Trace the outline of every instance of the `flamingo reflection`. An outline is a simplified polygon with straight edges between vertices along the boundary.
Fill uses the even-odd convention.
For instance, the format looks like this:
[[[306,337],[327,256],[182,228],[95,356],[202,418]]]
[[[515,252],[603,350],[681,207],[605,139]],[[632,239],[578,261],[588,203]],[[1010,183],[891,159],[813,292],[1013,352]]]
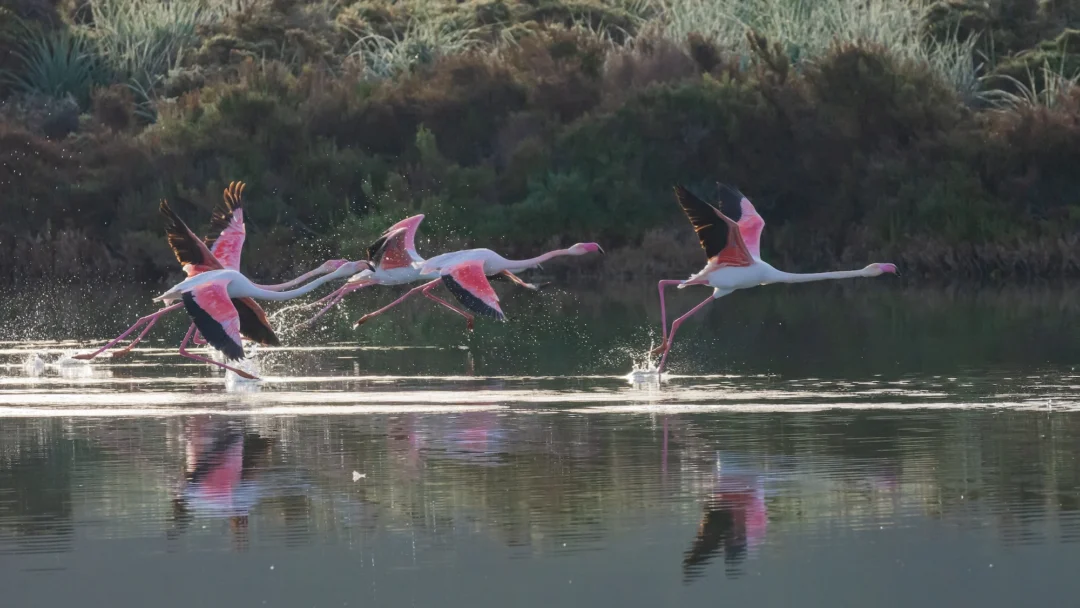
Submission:
[[[185,474],[181,489],[173,502],[173,529],[169,531],[168,538],[175,538],[185,531],[194,515],[228,518],[235,545],[239,550],[247,547],[248,514],[260,498],[260,488],[255,479],[257,472],[263,468],[270,454],[271,440],[254,433],[246,433],[240,424],[213,424],[207,416],[193,417],[185,426]]]
[[[684,584],[702,576],[709,562],[722,552],[728,577],[741,575],[741,566],[749,554],[753,554],[764,539],[767,526],[767,515],[763,477],[750,471],[724,472],[717,470],[713,492],[707,497],[696,535],[689,550],[684,554],[683,565]]]

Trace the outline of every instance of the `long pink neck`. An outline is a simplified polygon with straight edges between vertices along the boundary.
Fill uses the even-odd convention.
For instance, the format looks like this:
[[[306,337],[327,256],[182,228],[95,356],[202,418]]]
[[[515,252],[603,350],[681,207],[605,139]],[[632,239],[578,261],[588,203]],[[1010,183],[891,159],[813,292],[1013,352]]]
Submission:
[[[859,270],[826,272],[801,274],[778,271],[776,282],[787,283],[795,283],[853,278],[866,277],[870,276],[864,268]]]
[[[303,283],[311,278],[326,273],[320,267],[303,274],[296,278],[287,282],[273,285],[268,285],[254,284],[259,288],[271,291],[282,291]]]
[[[538,265],[550,259],[565,255],[570,255],[569,249],[553,250],[535,257],[523,260],[507,260],[507,270],[520,270],[530,268]]]

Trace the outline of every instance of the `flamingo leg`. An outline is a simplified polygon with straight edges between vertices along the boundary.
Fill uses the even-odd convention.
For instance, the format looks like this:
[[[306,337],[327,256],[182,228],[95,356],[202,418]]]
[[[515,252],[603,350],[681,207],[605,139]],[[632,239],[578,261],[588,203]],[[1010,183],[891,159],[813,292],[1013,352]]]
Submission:
[[[538,290],[548,283],[537,285],[526,282],[515,275],[508,270],[505,270],[499,273],[507,277],[516,284],[527,289],[534,290]]]
[[[96,351],[89,353],[81,354],[73,356],[74,359],[87,360],[92,359],[113,346],[125,338],[141,325],[148,322],[151,323],[138,337],[134,342],[138,342],[161,315],[181,307],[183,303],[178,303],[166,307],[150,315],[145,316],[139,319],[130,327],[116,338],[105,345]]]
[[[354,328],[359,326],[373,318],[382,314],[391,308],[399,304],[405,300],[423,291],[425,288],[439,284],[443,280],[439,279],[435,279],[430,282],[412,289],[402,296],[389,304],[373,312],[363,315],[359,320],[354,323]]]
[[[658,288],[660,300],[660,306],[662,322],[662,341],[661,345],[651,351],[650,354],[655,355],[664,351],[667,341],[666,305],[665,300],[665,287],[669,285],[676,285],[682,282],[681,280],[661,280],[658,284]]]
[[[133,341],[123,348],[110,353],[113,358],[119,358],[128,355],[135,345],[139,343],[156,323],[158,321],[158,317],[151,319],[144,328]]]
[[[198,346],[202,346],[207,344],[207,342],[202,336],[200,332],[196,329],[192,338],[192,343]],[[196,327],[193,322],[191,327]]]
[[[331,301],[312,317],[306,321],[297,325],[297,327],[310,326],[317,319],[342,300],[347,294],[367,286],[374,285],[374,282],[360,283],[351,285],[347,284],[325,297],[314,303],[314,305],[327,300]]]
[[[218,366],[227,370],[230,370],[242,377],[254,380],[259,379],[249,373],[234,367],[214,361],[208,358],[190,353],[186,350],[186,347],[196,329],[195,325],[192,324],[185,336],[179,348],[180,355],[198,361]]]
[[[717,299],[711,294],[708,298],[693,308],[688,312],[675,320],[672,324],[670,334],[668,338],[665,342],[665,349],[656,373],[662,373],[666,359],[669,353],[677,330],[685,320],[697,312],[709,303]]]
[[[433,282],[428,284],[423,288],[422,292],[424,296],[433,301],[444,306],[454,312],[464,317],[467,321],[467,330],[472,332],[474,323],[474,316],[464,311],[457,308],[445,301],[430,293],[431,290],[438,286]]]

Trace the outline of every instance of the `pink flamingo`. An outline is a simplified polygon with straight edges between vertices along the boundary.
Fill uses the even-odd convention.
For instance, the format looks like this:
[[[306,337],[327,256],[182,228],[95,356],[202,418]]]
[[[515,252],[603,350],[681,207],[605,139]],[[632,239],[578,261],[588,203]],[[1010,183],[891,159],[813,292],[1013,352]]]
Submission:
[[[169,304],[180,301],[194,321],[179,348],[181,356],[221,367],[249,379],[258,379],[252,375],[239,369],[187,352],[186,347],[196,328],[203,334],[209,344],[218,350],[230,361],[245,358],[240,334],[248,335],[257,343],[275,345],[280,344],[263,312],[253,298],[272,300],[286,300],[301,296],[317,288],[326,282],[350,275],[369,265],[366,261],[346,262],[336,270],[297,289],[278,291],[268,290],[253,283],[237,270],[225,267],[168,206],[163,200],[160,211],[169,219],[168,231],[170,244],[182,265],[195,267],[201,270],[154,299]]]
[[[675,186],[676,198],[693,226],[707,257],[706,267],[685,280],[661,280],[658,285],[662,320],[662,344],[650,353],[655,354],[663,353],[657,372],[662,372],[676,332],[682,323],[709,303],[734,291],[774,283],[797,283],[823,280],[878,276],[884,273],[898,274],[897,266],[890,263],[873,263],[859,270],[799,274],[780,271],[762,260],[760,256],[760,237],[765,225],[764,221],[747,198],[735,188],[719,183],[720,193],[720,209],[709,205],[682,186]],[[679,289],[694,285],[706,285],[713,288],[713,292],[708,298],[674,321],[669,331],[666,325],[664,290],[668,285],[677,285]]]
[[[518,285],[535,291],[540,287],[524,281],[515,275],[513,271],[532,267],[558,255],[578,255],[601,249],[594,243],[577,244],[568,249],[554,251],[530,260],[516,261],[507,260],[487,249],[477,249],[448,253],[426,260],[417,253],[415,247],[415,234],[425,215],[420,214],[407,218],[390,227],[368,248],[367,255],[371,267],[350,278],[346,284],[316,304],[329,300],[328,304],[306,323],[312,322],[341,300],[347,293],[373,285],[394,285],[411,283],[420,280],[428,280],[428,282],[411,290],[390,304],[361,318],[353,326],[358,326],[418,293],[466,318],[468,331],[473,329],[474,317],[431,293],[441,280],[441,265],[451,259],[457,264],[472,259],[483,260],[487,276],[502,275]],[[477,284],[476,288],[485,293],[487,299],[494,298],[496,310],[498,300],[486,279],[481,274],[483,285]],[[488,307],[481,307],[481,314],[490,314]],[[450,287],[452,292],[461,299],[454,287]],[[449,286],[452,279],[445,279]]]
[[[241,182],[233,182],[224,190],[223,202],[215,207],[211,220],[210,235],[217,233],[217,237],[209,236],[204,239],[206,246],[225,268],[239,269],[240,256],[246,233],[243,219],[242,194],[245,184]],[[146,325],[135,339],[125,347],[110,354],[115,358],[126,356],[146,336],[162,315],[180,308],[181,304],[176,304],[143,317],[116,338],[94,352],[75,355],[75,359],[89,360],[94,358],[124,339],[140,326]],[[334,271],[348,260],[327,260],[315,269],[287,282],[274,285],[259,285],[264,289],[279,291],[293,287],[313,277]],[[204,265],[184,264],[183,269],[188,278],[207,270]],[[185,237],[169,235],[170,244]],[[193,343],[204,344],[196,331]],[[242,335],[250,341],[253,337],[245,333],[246,325],[241,330]]]
[[[486,277],[501,275],[520,285],[530,289],[537,289],[537,286],[525,282],[512,273],[534,267],[550,259],[561,256],[578,256],[597,251],[604,252],[597,243],[578,243],[568,248],[553,250],[536,257],[523,260],[509,260],[488,249],[474,249],[442,254],[418,264],[418,279],[436,278],[411,290],[393,302],[375,311],[366,314],[353,324],[355,328],[419,293],[442,304],[463,315],[467,319],[469,331],[473,326],[473,315],[463,312],[429,294],[441,281],[465,308],[475,313],[504,321],[505,316],[499,305],[499,299]]]
[[[315,302],[314,306],[329,301],[319,312],[301,325],[309,325],[342,300],[348,293],[374,285],[397,285],[411,283],[418,280],[436,278],[435,274],[429,276],[421,275],[420,268],[425,261],[415,250],[415,234],[425,215],[419,214],[401,221],[388,228],[367,250],[366,255],[371,267],[349,278],[345,285],[324,298]],[[468,329],[472,330],[472,316],[430,293],[423,293],[426,297],[466,318],[468,323]],[[522,285],[534,289],[538,287],[521,281]]]

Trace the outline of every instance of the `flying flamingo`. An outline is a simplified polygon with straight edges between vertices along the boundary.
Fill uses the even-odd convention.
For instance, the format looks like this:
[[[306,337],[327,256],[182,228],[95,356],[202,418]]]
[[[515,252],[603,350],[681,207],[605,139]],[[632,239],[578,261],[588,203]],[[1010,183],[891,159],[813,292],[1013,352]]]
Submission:
[[[241,182],[233,182],[224,190],[223,203],[218,204],[214,209],[211,220],[210,235],[217,233],[218,237],[208,236],[203,240],[211,252],[226,268],[238,269],[240,256],[246,233],[243,219],[242,194],[245,185]],[[145,324],[144,328],[132,342],[125,347],[110,354],[115,358],[125,356],[143,339],[163,314],[179,309],[181,305],[176,304],[143,317],[116,338],[94,352],[75,355],[75,359],[89,360],[94,358],[124,339],[139,327]],[[304,282],[313,277],[334,271],[348,260],[329,260],[315,269],[287,282],[274,285],[259,285],[265,289],[276,291],[287,289]],[[206,268],[199,265],[186,264],[182,268],[188,277],[204,272]],[[204,343],[196,332],[194,339],[195,344]]]
[[[245,358],[240,335],[248,336],[257,343],[275,345],[280,344],[262,310],[253,298],[272,300],[287,300],[306,294],[327,282],[350,275],[369,265],[367,261],[347,262],[334,271],[297,289],[278,291],[268,290],[253,283],[237,270],[225,267],[168,206],[167,202],[161,201],[161,212],[170,220],[167,229],[170,244],[182,265],[195,267],[201,270],[154,299],[169,304],[180,301],[193,321],[179,349],[181,356],[221,367],[249,379],[258,379],[252,375],[239,369],[187,352],[186,347],[197,327],[208,343],[222,353],[228,361]]]
[[[600,249],[593,243],[579,244],[565,250],[557,250],[536,258],[519,262],[507,260],[486,249],[476,249],[445,254],[426,260],[417,253],[415,247],[415,234],[425,215],[420,214],[405,219],[390,227],[367,249],[367,258],[372,266],[349,279],[346,284],[316,304],[329,300],[328,304],[306,323],[312,322],[341,300],[347,293],[373,285],[398,285],[424,280],[429,282],[411,290],[397,300],[377,311],[366,315],[353,325],[356,327],[418,293],[466,318],[468,331],[473,329],[474,316],[429,293],[439,284],[441,273],[438,265],[451,256],[460,263],[472,258],[484,260],[488,276],[500,275],[527,289],[538,290],[539,286],[526,282],[515,275],[512,271],[529,268],[558,255],[579,255]],[[451,287],[451,291],[461,300],[460,295]],[[487,308],[482,307],[484,311],[478,314],[488,314]],[[486,288],[494,296],[488,284]],[[494,297],[496,309],[498,298]]]
[[[509,260],[488,249],[473,249],[441,254],[419,264],[419,279],[436,278],[411,290],[393,302],[375,311],[365,314],[354,324],[354,328],[383,313],[418,293],[438,302],[465,316],[468,322],[468,329],[472,329],[474,317],[455,308],[429,294],[441,281],[465,308],[475,313],[502,321],[506,318],[499,305],[499,298],[486,278],[501,275],[526,288],[537,289],[535,285],[527,284],[513,273],[537,266],[550,259],[561,256],[578,256],[597,251],[604,252],[597,243],[578,243],[568,248],[553,250],[536,257],[523,260]]]
[[[386,230],[366,251],[367,261],[373,266],[353,276],[340,288],[324,298],[315,302],[316,305],[329,301],[320,311],[301,325],[309,325],[343,299],[348,293],[374,285],[397,285],[411,283],[419,280],[437,278],[437,274],[424,275],[420,274],[420,267],[426,260],[417,253],[415,247],[415,234],[425,215],[419,214],[398,222]],[[472,316],[430,293],[424,293],[426,297],[466,318],[468,323],[468,329],[472,329]],[[532,289],[538,288],[522,281],[521,284]]]
[[[860,270],[800,274],[780,271],[760,259],[760,239],[765,223],[749,200],[735,188],[719,183],[720,193],[720,209],[708,204],[682,186],[675,186],[676,198],[693,226],[707,257],[707,266],[686,280],[661,280],[658,285],[662,320],[662,344],[650,353],[655,354],[663,353],[657,372],[661,374],[677,330],[682,323],[709,303],[734,291],[774,283],[797,283],[823,280],[878,276],[884,273],[898,274],[897,266],[890,263],[873,263]],[[714,289],[709,297],[673,322],[669,333],[666,323],[664,288],[674,284],[680,289],[693,285],[707,285]]]

